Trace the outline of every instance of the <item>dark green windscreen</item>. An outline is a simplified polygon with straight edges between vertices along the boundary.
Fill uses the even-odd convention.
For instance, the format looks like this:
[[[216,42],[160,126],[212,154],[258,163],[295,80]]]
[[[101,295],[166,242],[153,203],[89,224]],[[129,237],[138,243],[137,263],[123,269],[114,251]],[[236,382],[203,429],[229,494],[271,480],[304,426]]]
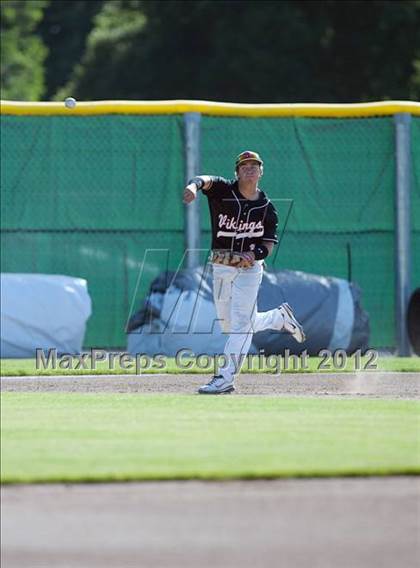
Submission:
[[[184,181],[185,159],[182,116],[18,116],[2,115],[2,271],[63,274],[86,278],[93,303],[93,314],[88,325],[85,346],[123,347],[126,343],[124,328],[134,296],[134,309],[138,308],[153,278],[163,270],[178,268],[184,251],[184,209],[181,199]],[[224,118],[203,116],[201,135],[202,172],[232,177],[235,155],[246,149],[258,150],[266,163],[261,186],[269,195],[279,211],[281,244],[268,263],[268,268],[284,268],[347,278],[349,274],[362,290],[362,301],[371,318],[371,345],[375,347],[395,346],[394,295],[395,283],[394,228],[395,151],[393,118],[341,119],[283,118]],[[412,207],[413,288],[420,285],[420,118],[412,118],[412,158],[413,162]],[[201,197],[202,245],[206,249],[210,243],[210,225],[205,197]]]

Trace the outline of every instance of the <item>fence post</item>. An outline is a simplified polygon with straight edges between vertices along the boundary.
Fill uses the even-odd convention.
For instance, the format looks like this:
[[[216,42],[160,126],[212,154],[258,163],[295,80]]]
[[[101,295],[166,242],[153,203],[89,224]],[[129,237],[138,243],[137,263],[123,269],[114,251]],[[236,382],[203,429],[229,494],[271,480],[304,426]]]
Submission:
[[[200,173],[200,140],[201,114],[194,112],[184,114],[184,126],[185,162],[186,166],[185,171],[185,178],[186,182],[193,177]],[[185,260],[185,268],[193,268],[200,265],[199,253],[201,236],[200,231],[200,192],[198,192],[197,197],[193,202],[185,206],[185,224],[184,232],[185,248],[187,252]]]
[[[395,134],[396,162],[395,216],[396,237],[395,242],[396,289],[395,304],[397,347],[399,356],[410,356],[410,346],[406,322],[407,318],[407,310],[411,289],[411,272],[410,217],[411,213],[410,204],[411,160],[411,136],[410,132],[411,122],[411,115],[407,113],[394,114]]]

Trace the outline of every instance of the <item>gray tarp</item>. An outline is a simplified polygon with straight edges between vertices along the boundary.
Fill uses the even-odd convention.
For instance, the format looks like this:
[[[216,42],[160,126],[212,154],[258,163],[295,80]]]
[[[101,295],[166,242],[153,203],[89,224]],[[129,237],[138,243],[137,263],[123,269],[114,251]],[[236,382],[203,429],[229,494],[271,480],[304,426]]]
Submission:
[[[91,300],[88,292],[86,280],[62,275],[30,274],[6,274],[1,274],[1,341],[0,345],[2,358],[33,358],[37,349],[56,349],[58,353],[69,353],[76,354],[81,352],[88,318],[91,314]]]
[[[303,325],[307,338],[305,343],[299,344],[287,334],[269,330],[255,334],[250,352],[263,351],[267,354],[282,354],[287,348],[292,353],[299,353],[306,349],[309,354],[314,355],[324,348],[331,350],[343,349],[350,353],[358,349],[367,350],[369,337],[369,316],[362,308],[360,302],[360,290],[358,286],[345,280],[293,271],[284,270],[277,272],[264,272],[263,278],[258,297],[258,311],[265,311],[276,307],[286,301],[291,305],[297,318]],[[211,355],[223,353],[226,336],[220,330],[212,297],[211,266],[193,268],[175,272],[165,272],[155,279],[141,310],[130,318],[127,351],[133,354],[140,353],[151,355],[159,353],[173,357],[181,349],[189,349],[195,354],[205,353]]]

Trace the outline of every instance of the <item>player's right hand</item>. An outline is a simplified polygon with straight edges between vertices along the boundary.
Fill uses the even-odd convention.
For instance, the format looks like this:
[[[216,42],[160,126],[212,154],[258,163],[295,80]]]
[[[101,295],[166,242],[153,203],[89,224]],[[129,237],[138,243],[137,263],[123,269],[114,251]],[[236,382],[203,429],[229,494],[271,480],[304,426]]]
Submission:
[[[185,187],[183,195],[183,201],[186,205],[187,204],[191,202],[196,198],[197,188],[195,184],[191,183]]]

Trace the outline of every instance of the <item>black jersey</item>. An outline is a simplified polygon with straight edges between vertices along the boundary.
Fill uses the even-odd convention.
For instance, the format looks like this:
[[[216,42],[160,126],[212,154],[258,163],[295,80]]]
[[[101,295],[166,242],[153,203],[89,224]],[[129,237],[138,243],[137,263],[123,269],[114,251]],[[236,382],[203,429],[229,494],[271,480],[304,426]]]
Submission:
[[[277,234],[278,219],[276,210],[272,203],[267,197],[264,192],[260,190],[260,196],[256,201],[248,200],[240,193],[237,180],[227,180],[221,177],[211,176],[211,186],[202,192],[208,197],[212,229],[212,249],[229,249],[242,252],[252,251],[256,245],[261,244],[263,240],[278,243]]]

